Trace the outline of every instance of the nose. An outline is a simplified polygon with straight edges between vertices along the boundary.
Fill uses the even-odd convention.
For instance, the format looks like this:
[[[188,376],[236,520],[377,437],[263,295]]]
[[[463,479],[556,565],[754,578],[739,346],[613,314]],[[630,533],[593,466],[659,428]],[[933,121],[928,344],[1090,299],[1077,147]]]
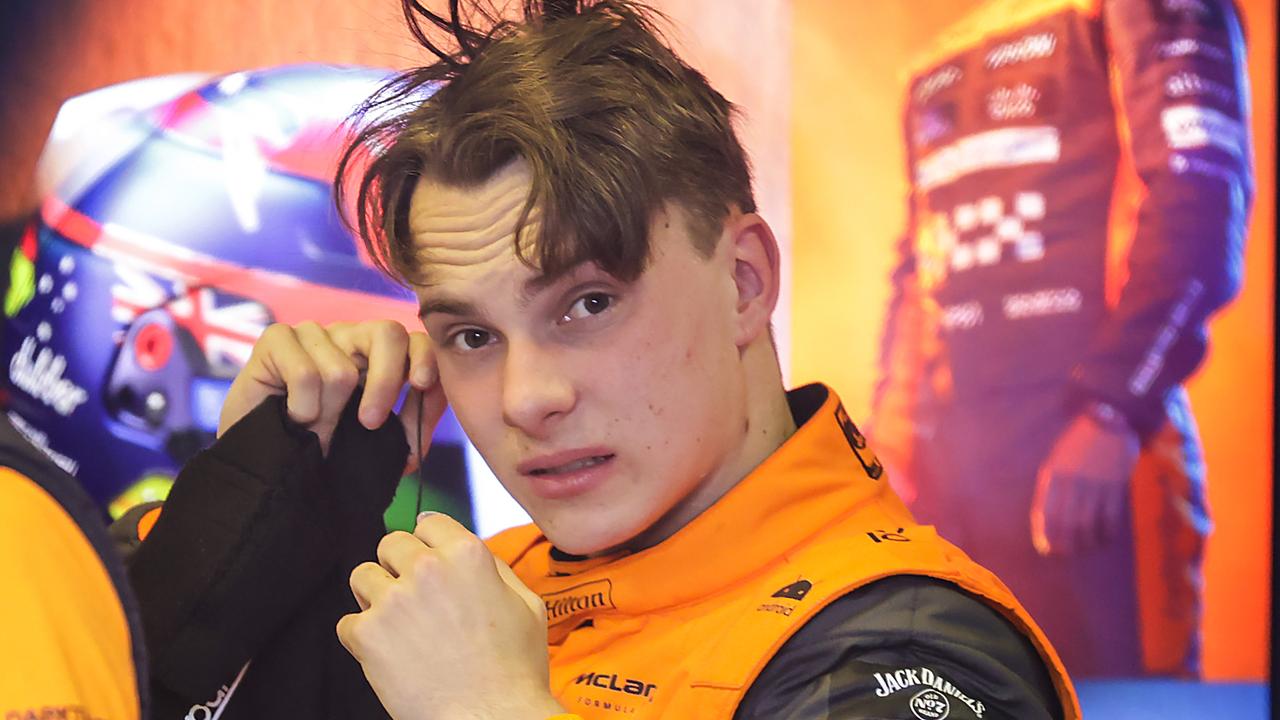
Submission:
[[[519,429],[531,437],[544,437],[554,426],[557,420],[571,411],[576,401],[576,394],[563,359],[557,356],[553,349],[545,348],[534,342],[509,341],[504,369],[503,388],[503,417],[508,425]]]

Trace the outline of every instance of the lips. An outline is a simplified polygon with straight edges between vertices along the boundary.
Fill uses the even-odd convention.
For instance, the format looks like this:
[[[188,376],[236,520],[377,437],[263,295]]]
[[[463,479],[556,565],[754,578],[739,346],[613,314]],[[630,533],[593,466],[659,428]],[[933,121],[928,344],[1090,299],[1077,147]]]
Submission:
[[[581,448],[536,457],[521,463],[517,467],[517,471],[526,478],[534,493],[548,499],[561,499],[582,494],[599,485],[612,471],[616,455],[605,448]]]
[[[529,471],[529,475],[539,476],[556,475],[570,473],[587,468],[592,467],[608,461],[614,456],[606,454],[607,455],[597,455],[579,459],[571,462],[551,467],[541,468],[535,468]]]

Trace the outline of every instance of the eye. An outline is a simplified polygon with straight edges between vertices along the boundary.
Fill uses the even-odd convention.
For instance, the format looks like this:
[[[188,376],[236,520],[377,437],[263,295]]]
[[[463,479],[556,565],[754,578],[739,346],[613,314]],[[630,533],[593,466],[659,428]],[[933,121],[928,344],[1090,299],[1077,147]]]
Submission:
[[[608,294],[595,292],[585,295],[578,299],[574,303],[560,320],[561,324],[603,313],[612,305],[614,298]]]
[[[453,335],[450,340],[450,344],[457,350],[465,351],[477,350],[484,347],[492,342],[492,334],[487,331],[474,328],[470,328],[458,332]]]

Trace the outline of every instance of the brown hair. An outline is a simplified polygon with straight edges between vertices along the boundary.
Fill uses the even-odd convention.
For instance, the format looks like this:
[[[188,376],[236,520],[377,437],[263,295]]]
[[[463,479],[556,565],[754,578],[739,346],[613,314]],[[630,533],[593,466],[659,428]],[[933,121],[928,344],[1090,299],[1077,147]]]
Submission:
[[[419,176],[459,187],[481,183],[517,157],[527,162],[533,183],[517,228],[517,256],[552,278],[583,262],[592,260],[619,279],[634,280],[649,262],[649,223],[666,202],[673,201],[688,213],[699,250],[710,255],[730,206],[749,213],[755,210],[748,161],[731,125],[735,108],[697,72],[678,58],[655,28],[656,11],[628,0],[523,0],[521,23],[502,18],[498,12],[476,6],[464,10],[451,0],[449,18],[432,13],[415,0],[401,0],[412,34],[438,59],[431,65],[401,73],[361,106],[356,115],[363,126],[341,158],[334,190],[340,207],[347,207],[347,188],[355,188],[356,229],[377,266],[402,283],[422,283],[421,261],[409,230],[408,203]],[[536,238],[519,234],[535,206],[540,216]],[[431,38],[448,34],[451,50]],[[364,170],[357,185],[355,168]]]

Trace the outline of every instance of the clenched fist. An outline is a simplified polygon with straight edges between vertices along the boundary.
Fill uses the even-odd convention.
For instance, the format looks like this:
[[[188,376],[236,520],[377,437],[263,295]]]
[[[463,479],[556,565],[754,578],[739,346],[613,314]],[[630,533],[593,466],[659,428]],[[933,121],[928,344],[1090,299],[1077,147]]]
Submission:
[[[343,617],[336,628],[341,642],[362,665],[368,681],[391,716],[397,720],[523,720],[541,720],[565,712],[550,694],[545,605],[478,538],[449,517],[436,513],[424,513],[413,533],[393,532],[380,541],[377,563],[363,563],[351,573],[351,588],[363,611]]]

